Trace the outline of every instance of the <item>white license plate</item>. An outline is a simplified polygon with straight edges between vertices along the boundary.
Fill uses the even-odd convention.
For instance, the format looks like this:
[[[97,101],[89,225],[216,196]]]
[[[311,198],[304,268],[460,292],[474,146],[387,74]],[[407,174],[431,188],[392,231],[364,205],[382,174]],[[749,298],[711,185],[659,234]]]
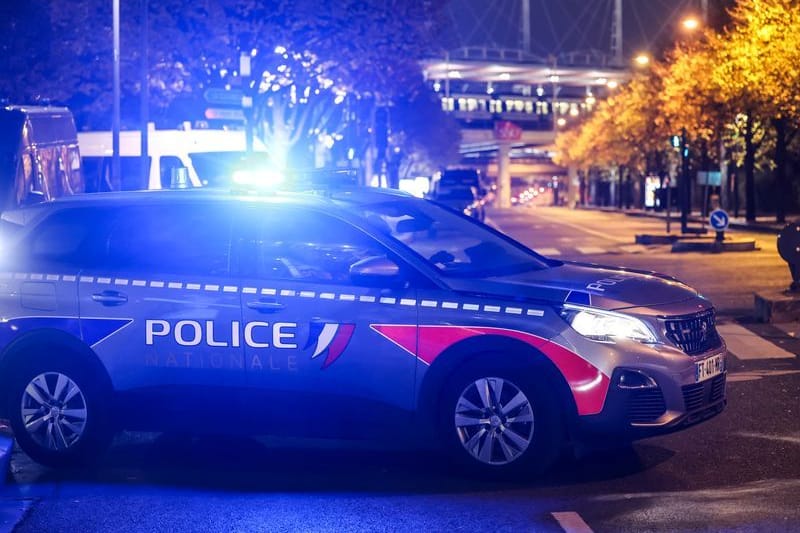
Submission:
[[[723,373],[725,369],[725,360],[723,354],[719,354],[695,363],[695,374],[696,382],[701,382]]]

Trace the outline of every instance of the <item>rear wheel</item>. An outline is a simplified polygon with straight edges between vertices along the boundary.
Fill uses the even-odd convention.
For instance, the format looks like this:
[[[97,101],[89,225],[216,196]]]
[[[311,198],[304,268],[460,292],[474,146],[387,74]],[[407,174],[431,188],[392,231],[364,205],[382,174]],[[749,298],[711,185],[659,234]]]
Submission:
[[[550,466],[557,456],[563,441],[563,432],[558,403],[545,385],[533,378],[531,369],[510,370],[475,367],[460,372],[449,381],[445,389],[440,406],[439,426],[445,446],[452,458],[476,474],[500,477],[521,477],[535,475]]]
[[[34,359],[25,362],[16,369],[10,393],[8,410],[13,431],[19,445],[32,459],[44,465],[57,467],[74,466],[86,464],[97,458],[110,442],[112,435],[108,421],[108,400],[110,396],[110,389],[105,378],[73,361],[53,362]]]

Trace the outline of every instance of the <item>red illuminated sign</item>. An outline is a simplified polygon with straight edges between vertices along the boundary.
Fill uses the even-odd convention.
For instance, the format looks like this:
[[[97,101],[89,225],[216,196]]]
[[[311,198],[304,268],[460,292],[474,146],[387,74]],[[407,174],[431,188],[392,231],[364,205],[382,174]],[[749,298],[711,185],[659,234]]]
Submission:
[[[522,135],[522,128],[510,121],[501,120],[494,123],[494,136],[496,140],[515,141],[520,140]]]

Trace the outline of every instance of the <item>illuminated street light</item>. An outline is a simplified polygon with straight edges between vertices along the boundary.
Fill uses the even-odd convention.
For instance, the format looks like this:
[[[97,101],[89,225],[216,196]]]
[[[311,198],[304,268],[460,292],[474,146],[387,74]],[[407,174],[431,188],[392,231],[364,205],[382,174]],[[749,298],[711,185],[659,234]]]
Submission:
[[[691,16],[682,20],[681,25],[683,29],[691,32],[697,30],[701,25],[700,20],[693,16]]]
[[[644,53],[639,53],[634,59],[635,64],[640,67],[642,67],[647,66],[650,62],[650,57],[648,54]]]
[[[610,89],[616,89],[618,86],[618,82],[615,80],[611,80],[607,82],[607,87]]]

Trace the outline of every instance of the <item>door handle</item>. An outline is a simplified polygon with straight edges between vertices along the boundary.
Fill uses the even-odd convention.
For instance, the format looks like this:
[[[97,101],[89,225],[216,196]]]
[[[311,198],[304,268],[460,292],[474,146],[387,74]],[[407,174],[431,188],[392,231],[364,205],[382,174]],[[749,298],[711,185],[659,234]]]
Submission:
[[[100,293],[96,293],[91,296],[92,300],[106,306],[118,306],[127,303],[128,299],[125,294],[115,291],[103,291]]]
[[[273,313],[284,309],[285,305],[281,303],[273,301],[257,300],[253,301],[246,302],[247,307],[262,313]]]

